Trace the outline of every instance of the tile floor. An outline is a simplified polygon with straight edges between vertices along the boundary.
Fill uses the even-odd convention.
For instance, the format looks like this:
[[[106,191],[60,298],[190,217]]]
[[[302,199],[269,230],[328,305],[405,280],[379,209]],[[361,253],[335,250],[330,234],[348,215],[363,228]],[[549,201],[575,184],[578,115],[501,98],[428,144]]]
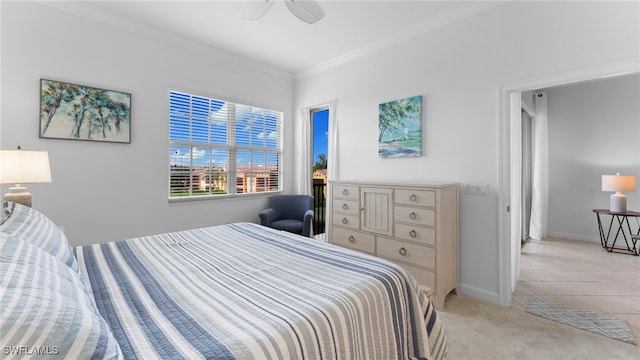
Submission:
[[[520,277],[512,297],[512,308],[525,311],[529,295],[540,295],[554,302],[575,306],[587,310],[607,313],[627,321],[636,339],[638,346],[640,346],[640,257],[617,253],[609,253],[597,243],[550,237],[540,241],[531,240],[522,248]]]

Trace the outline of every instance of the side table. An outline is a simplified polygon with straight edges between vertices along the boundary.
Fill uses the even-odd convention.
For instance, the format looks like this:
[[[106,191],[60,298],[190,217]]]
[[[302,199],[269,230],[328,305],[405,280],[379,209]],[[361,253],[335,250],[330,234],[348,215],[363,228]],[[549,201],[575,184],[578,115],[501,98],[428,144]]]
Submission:
[[[593,209],[593,212],[596,213],[601,244],[608,252],[619,252],[631,254],[635,256],[640,256],[640,250],[637,246],[640,239],[640,228],[634,233],[629,222],[629,218],[640,218],[640,212],[635,211],[613,212],[608,209]],[[600,216],[602,214],[611,216],[611,220],[608,226],[607,232],[605,234],[603,223]],[[616,248],[615,246],[617,239],[621,234],[626,243],[626,249],[622,248]],[[612,242],[609,248],[609,242],[615,219],[618,225]]]

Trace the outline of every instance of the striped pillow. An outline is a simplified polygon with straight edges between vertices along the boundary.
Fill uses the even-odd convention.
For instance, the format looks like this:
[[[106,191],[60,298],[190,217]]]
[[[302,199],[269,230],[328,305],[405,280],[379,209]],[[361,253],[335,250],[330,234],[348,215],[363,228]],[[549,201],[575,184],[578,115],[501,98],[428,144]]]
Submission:
[[[94,301],[81,280],[79,274],[63,264],[48,253],[18,237],[0,233],[0,272],[3,278],[0,284],[2,320],[0,327],[0,342],[3,354],[7,358],[17,358],[35,354],[53,358],[94,359],[115,359],[123,357],[120,348],[107,324],[98,311]]]
[[[79,266],[66,237],[62,231],[47,217],[39,211],[23,205],[11,202],[2,202],[2,212],[4,220],[0,225],[0,232],[11,236],[15,235],[27,240],[34,245],[51,254],[75,271],[79,272]]]

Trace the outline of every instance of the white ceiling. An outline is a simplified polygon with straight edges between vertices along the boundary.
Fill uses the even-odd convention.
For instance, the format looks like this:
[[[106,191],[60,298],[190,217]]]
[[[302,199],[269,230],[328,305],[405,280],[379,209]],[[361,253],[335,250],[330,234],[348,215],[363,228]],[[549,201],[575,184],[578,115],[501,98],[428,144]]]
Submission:
[[[396,43],[446,24],[475,14],[501,3],[503,1],[427,1],[340,1],[322,0],[318,1],[327,15],[316,24],[306,24],[289,12],[283,1],[276,1],[271,11],[260,20],[255,21],[242,19],[243,9],[249,0],[217,1],[100,1],[44,2],[49,5],[84,16],[148,35],[172,41],[176,41],[261,64],[289,73],[298,74],[329,66]]]

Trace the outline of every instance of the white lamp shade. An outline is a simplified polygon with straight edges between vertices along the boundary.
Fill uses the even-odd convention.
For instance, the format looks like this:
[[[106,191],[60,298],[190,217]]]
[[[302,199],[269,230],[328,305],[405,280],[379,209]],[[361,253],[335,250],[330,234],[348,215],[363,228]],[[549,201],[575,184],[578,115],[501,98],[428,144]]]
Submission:
[[[48,152],[44,151],[14,150],[0,150],[0,184],[17,184],[44,183],[52,181],[49,161]]]
[[[636,180],[635,176],[625,175],[602,175],[602,191],[619,192],[634,192],[636,185]]]

